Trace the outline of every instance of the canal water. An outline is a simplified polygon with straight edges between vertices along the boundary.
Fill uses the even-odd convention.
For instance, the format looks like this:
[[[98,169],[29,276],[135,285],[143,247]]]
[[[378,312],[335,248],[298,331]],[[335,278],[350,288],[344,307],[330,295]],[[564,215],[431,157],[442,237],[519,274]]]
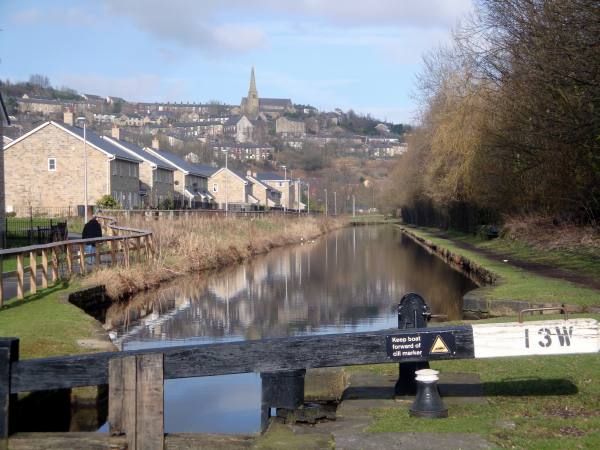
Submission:
[[[413,242],[393,226],[383,225],[341,229],[317,240],[294,246],[277,249],[238,266],[210,275],[188,277],[157,291],[138,296],[126,305],[116,305],[107,312],[107,326],[111,328],[111,337],[122,350],[315,334],[370,331],[397,327],[396,307],[402,295],[414,291],[424,297],[434,314],[446,314],[450,320],[461,318],[461,301],[463,294],[476,287],[474,283]],[[252,433],[260,429],[260,374],[233,375],[165,381],[165,432],[181,432]]]

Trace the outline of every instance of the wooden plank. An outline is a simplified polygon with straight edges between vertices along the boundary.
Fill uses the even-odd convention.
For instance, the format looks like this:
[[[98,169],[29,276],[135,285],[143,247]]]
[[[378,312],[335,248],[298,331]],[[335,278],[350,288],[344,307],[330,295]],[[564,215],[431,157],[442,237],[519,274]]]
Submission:
[[[29,255],[29,272],[30,290],[29,288],[31,294],[36,294],[37,290],[37,262],[36,257],[37,255],[35,251],[31,251]]]
[[[0,340],[0,446],[2,445],[2,441],[8,437],[12,430],[13,426],[12,420],[17,402],[17,394],[11,394],[11,378],[12,364],[19,359],[19,340],[16,338],[4,338]]]
[[[111,437],[111,444],[114,443],[115,439],[124,436],[128,450],[135,449],[136,411],[136,378],[137,380],[136,372],[137,368],[135,355],[123,358],[114,358],[109,361],[109,433]]]
[[[48,250],[43,248],[42,253],[42,288],[46,289],[48,286]]]
[[[121,241],[121,243],[124,253],[124,262],[126,268],[130,267],[130,263],[129,244],[129,240],[130,239],[126,238]]]
[[[147,450],[162,450],[164,447],[164,413],[163,372],[163,357],[162,353],[156,353],[137,356],[137,385],[136,390],[137,394],[136,398],[137,402],[136,435],[136,448]]]
[[[95,255],[94,264],[95,270],[99,270],[100,269],[101,259],[101,252],[100,250],[101,244],[97,244],[95,247]]]
[[[386,335],[398,335],[402,332],[395,329],[377,332],[322,335],[185,346],[141,350],[118,353],[112,352],[18,361],[13,366],[11,392],[44,390],[80,386],[104,384],[108,383],[108,360],[117,356],[159,353],[164,353],[164,379],[220,375],[251,372],[268,372],[323,367],[333,367],[349,365],[386,363],[392,360],[388,355],[386,345]],[[435,359],[473,358],[473,331],[471,326],[446,326],[422,329],[423,331],[444,333],[453,330],[457,350],[455,354],[441,353]],[[599,351],[598,322],[592,319],[576,319],[567,321],[578,328],[585,328],[585,337],[595,344],[573,348],[573,353],[594,353]],[[411,361],[423,361],[422,357],[414,357]],[[420,329],[412,329],[406,333],[412,333]]]
[[[79,256],[80,274],[82,275],[86,274],[87,271],[85,257],[85,246],[82,242],[78,245],[79,251]]]
[[[141,252],[142,250],[141,245],[141,241],[140,237],[139,237],[134,238],[134,239],[136,250],[136,252],[137,262],[140,263],[142,262],[142,256]]]
[[[17,299],[24,299],[24,256],[22,252],[16,256],[17,264]]]

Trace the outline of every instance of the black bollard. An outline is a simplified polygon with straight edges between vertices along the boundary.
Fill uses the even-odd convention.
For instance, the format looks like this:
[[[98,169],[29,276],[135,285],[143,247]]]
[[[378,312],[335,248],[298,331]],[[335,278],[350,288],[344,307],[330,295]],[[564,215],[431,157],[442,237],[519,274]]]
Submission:
[[[425,418],[444,418],[448,417],[448,410],[440,397],[437,385],[439,371],[429,369],[424,369],[416,372],[417,394],[414,402],[409,411],[411,416]]]
[[[423,298],[419,295],[415,293],[409,293],[402,297],[398,306],[398,329],[422,328],[426,328],[431,315],[429,308]],[[399,363],[399,376],[395,386],[395,394],[399,396],[416,395],[417,385],[415,378],[415,371],[429,368],[429,362],[414,362],[402,363]]]

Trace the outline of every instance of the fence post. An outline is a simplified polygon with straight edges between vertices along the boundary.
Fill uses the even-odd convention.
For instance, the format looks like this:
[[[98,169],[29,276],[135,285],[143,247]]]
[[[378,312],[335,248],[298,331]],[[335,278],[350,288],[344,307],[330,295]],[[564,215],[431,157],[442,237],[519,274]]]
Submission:
[[[95,259],[94,263],[95,267],[95,270],[99,270],[100,269],[101,257],[101,253],[100,248],[102,245],[102,243],[98,241],[94,247],[95,251]]]
[[[3,275],[3,258],[4,257],[0,256],[0,309],[3,305],[4,301],[4,295],[3,288],[4,290]]]
[[[47,249],[42,249],[42,288],[44,289],[48,288],[48,256]]]
[[[52,267],[52,280],[53,284],[57,282],[59,273],[58,270],[58,251],[56,247],[53,247],[52,250],[52,263],[51,261]]]
[[[30,293],[34,295],[37,291],[37,261],[36,259],[37,255],[35,250],[29,252],[30,261],[29,259],[30,287]]]
[[[111,266],[112,266],[116,265],[116,244],[114,240],[111,240],[110,243],[111,261]]]
[[[72,245],[70,244],[66,244],[66,248],[67,268],[67,273],[69,277],[70,278],[73,274],[73,252]]]
[[[116,358],[109,361],[109,432],[112,440],[126,434],[127,450],[162,450],[164,446],[164,363],[163,353]]]
[[[427,328],[427,322],[431,316],[428,306],[425,301],[420,295],[413,293],[409,293],[402,297],[398,306],[398,329],[423,328]],[[408,362],[406,363],[399,363],[399,376],[395,386],[395,395],[412,395],[416,394],[417,385],[415,371],[429,368],[429,362]]]
[[[11,382],[11,364],[19,359],[19,338],[1,338],[0,341],[0,446],[6,445],[6,440],[14,427],[13,419],[17,401],[17,394],[10,394]]]
[[[86,272],[85,249],[85,243],[81,243],[78,245],[79,249],[79,254],[80,274],[85,276]]]
[[[21,252],[16,256],[17,264],[17,299],[24,299],[24,256]]]

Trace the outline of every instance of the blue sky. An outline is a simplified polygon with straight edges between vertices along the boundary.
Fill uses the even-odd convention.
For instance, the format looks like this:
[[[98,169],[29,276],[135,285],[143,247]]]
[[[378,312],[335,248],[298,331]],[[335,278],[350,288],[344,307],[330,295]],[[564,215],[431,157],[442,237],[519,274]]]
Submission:
[[[419,70],[423,53],[447,42],[458,20],[472,9],[471,0],[122,0],[70,1],[0,0],[0,78],[14,81],[27,79],[32,72],[48,75],[54,86],[68,85],[81,92],[120,96],[133,101],[205,101],[218,100],[237,105],[247,91],[250,67],[255,66],[259,96],[292,98],[295,103],[311,104],[321,109],[348,108],[392,121],[413,122],[415,108],[412,95],[415,77]]]

